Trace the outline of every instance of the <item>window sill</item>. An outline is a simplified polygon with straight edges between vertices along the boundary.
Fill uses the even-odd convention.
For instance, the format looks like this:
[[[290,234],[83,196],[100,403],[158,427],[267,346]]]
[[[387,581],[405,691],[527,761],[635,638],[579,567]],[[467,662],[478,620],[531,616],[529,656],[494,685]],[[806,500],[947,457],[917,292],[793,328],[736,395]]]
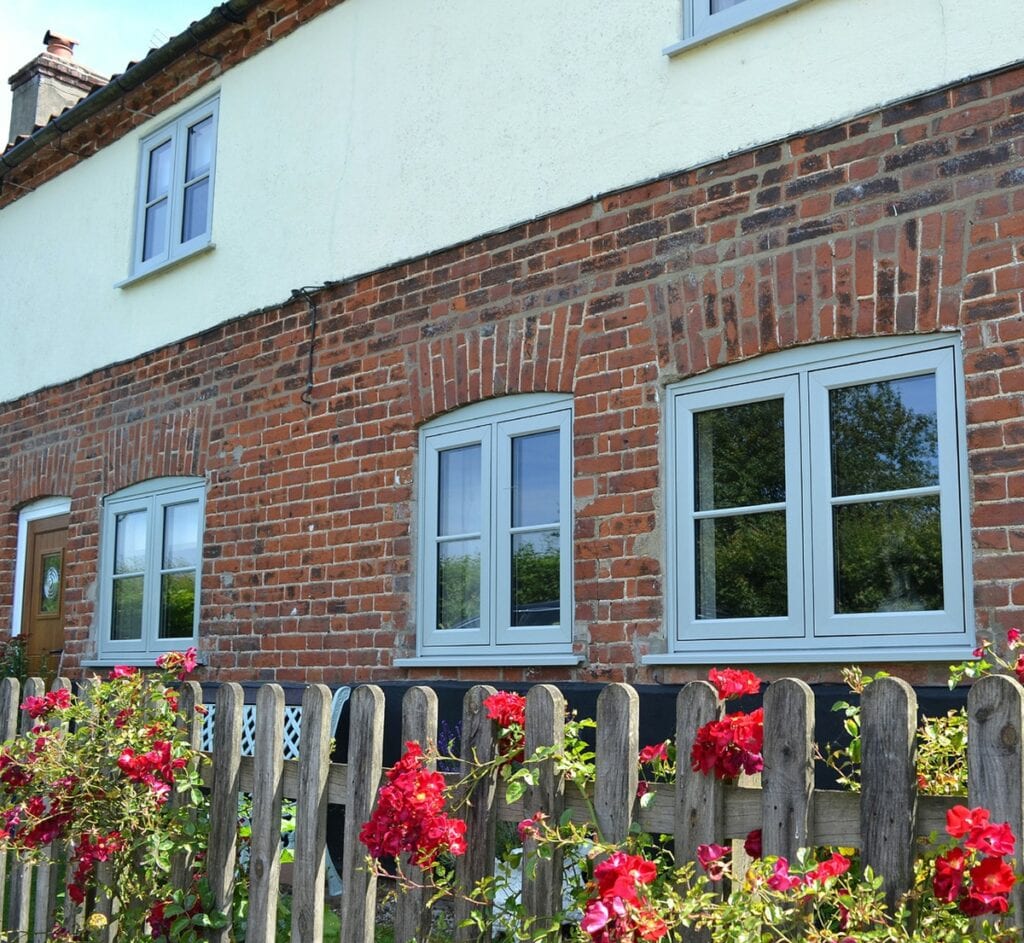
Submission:
[[[875,662],[958,662],[973,659],[973,647],[963,644],[940,647],[917,648],[908,646],[882,646],[859,648],[813,649],[791,649],[749,650],[723,643],[716,651],[680,652],[648,655],[641,658],[644,665],[720,665],[729,663],[742,664],[779,664],[832,663],[840,665]]]
[[[114,288],[123,289],[164,273],[198,256],[208,253],[216,247],[216,243],[211,241],[193,248],[181,255],[167,261],[156,267],[137,274],[133,274],[113,285]]]
[[[547,654],[511,653],[505,654],[499,652],[479,655],[428,655],[395,659],[393,663],[396,667],[413,668],[458,667],[506,667],[529,666],[576,666],[583,662],[583,655],[570,654]]]
[[[786,11],[807,1],[808,0],[790,0],[782,4],[745,17],[738,21],[733,21],[678,41],[667,46],[662,50],[663,54],[671,58],[693,48],[698,47],[729,33],[738,31],[767,18]]]

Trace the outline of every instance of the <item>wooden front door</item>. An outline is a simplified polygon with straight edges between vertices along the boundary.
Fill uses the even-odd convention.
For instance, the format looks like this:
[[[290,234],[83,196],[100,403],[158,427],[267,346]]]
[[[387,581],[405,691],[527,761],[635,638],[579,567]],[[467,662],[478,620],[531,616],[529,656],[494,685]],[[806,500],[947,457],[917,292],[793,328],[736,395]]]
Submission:
[[[55,674],[64,644],[64,589],[68,519],[66,514],[29,522],[27,531],[21,631],[25,637],[29,674],[51,677]]]

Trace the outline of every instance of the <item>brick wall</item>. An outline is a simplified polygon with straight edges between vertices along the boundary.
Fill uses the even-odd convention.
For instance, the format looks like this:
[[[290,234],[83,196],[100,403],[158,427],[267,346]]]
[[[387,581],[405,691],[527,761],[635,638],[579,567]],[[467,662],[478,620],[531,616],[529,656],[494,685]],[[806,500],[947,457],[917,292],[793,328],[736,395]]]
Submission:
[[[208,672],[219,677],[325,681],[407,678],[685,680],[694,670],[640,667],[644,653],[665,649],[661,414],[664,384],[762,353],[839,338],[960,330],[965,350],[977,625],[986,633],[1015,624],[1024,596],[1024,443],[1021,291],[1024,284],[1024,68],[933,93],[836,126],[612,195],[321,291],[313,405],[304,404],[309,337],[307,305],[301,299],[239,318],[207,333],[5,405],[0,426],[0,621],[10,610],[17,507],[45,494],[72,496],[67,599],[70,664],[92,653],[101,496],[155,475],[204,475],[208,480],[201,618]],[[434,416],[481,398],[533,390],[574,393],[576,649],[586,657],[580,669],[397,670],[392,658],[415,653],[413,602],[416,428]],[[770,677],[797,671],[808,680],[836,678],[835,668],[782,666],[760,672]],[[943,667],[918,665],[901,670],[913,681],[939,680]]]

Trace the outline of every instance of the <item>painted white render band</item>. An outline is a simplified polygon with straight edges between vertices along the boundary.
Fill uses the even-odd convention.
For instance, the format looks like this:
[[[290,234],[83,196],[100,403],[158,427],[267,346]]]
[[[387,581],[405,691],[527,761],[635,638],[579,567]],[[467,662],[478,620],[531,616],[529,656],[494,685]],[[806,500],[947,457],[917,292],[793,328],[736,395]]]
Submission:
[[[285,300],[293,287],[341,279],[541,215],[600,193],[702,163],[1013,62],[1021,57],[1019,0],[812,0],[669,58],[662,51],[680,38],[680,0],[516,0],[515,4],[476,0],[346,0],[180,104],[0,212],[0,402],[155,348],[256,308]],[[128,275],[140,139],[218,89],[221,103],[211,250],[144,280],[115,288]]]

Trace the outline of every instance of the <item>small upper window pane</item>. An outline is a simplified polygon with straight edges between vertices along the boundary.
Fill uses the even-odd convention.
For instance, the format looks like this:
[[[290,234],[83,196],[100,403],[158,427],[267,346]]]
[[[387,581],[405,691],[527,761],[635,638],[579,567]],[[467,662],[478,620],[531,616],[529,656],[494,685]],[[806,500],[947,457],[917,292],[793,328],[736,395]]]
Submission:
[[[783,502],[786,498],[785,469],[784,402],[779,398],[698,412],[694,418],[694,451],[696,459],[695,508],[701,511],[755,506]]]
[[[115,556],[114,570],[115,574],[137,573],[145,569],[147,522],[146,511],[140,511],[118,514],[116,518]]]
[[[212,163],[214,139],[213,118],[210,116],[189,128],[188,139],[188,150],[186,166],[186,181],[190,181],[201,175],[209,172]]]
[[[718,13],[745,2],[745,0],[711,0],[711,5],[710,12],[713,14]]]
[[[165,508],[164,517],[164,536],[163,569],[194,567],[198,564],[198,502],[190,502],[185,504],[172,505]]]
[[[877,493],[938,485],[937,410],[934,374],[929,374],[830,390],[830,406],[833,490],[835,496]]]
[[[519,527],[557,523],[559,519],[559,434],[557,429],[545,432],[515,437],[512,441],[512,485],[513,489],[512,526]]]
[[[147,201],[151,202],[159,197],[164,196],[169,192],[173,162],[173,141],[168,141],[150,152],[150,157],[148,175]]]
[[[479,534],[481,527],[481,449],[479,445],[472,445],[440,452],[439,471],[439,517],[438,526],[440,535]]]

